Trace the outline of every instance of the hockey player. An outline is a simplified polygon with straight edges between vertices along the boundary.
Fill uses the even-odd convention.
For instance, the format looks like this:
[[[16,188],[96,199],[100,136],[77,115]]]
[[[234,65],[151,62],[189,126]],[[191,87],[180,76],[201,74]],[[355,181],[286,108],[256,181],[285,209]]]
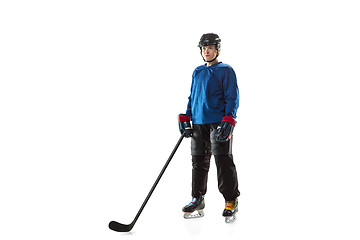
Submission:
[[[232,136],[233,130],[236,124],[235,118],[239,103],[239,95],[236,76],[234,70],[228,65],[218,61],[218,57],[220,53],[221,45],[221,40],[217,34],[211,33],[202,35],[198,46],[203,59],[206,63],[196,68],[193,73],[192,78],[191,91],[188,101],[186,114],[181,114],[178,116],[180,132],[185,134],[185,137],[191,137],[192,173],[192,201],[183,208],[184,218],[200,217],[204,215],[203,210],[205,206],[204,197],[207,190],[207,181],[211,155],[214,155],[217,168],[218,188],[224,197],[226,206],[223,212],[226,222],[234,220],[238,205],[237,199],[239,195],[237,175],[236,168],[233,161],[232,148]]]

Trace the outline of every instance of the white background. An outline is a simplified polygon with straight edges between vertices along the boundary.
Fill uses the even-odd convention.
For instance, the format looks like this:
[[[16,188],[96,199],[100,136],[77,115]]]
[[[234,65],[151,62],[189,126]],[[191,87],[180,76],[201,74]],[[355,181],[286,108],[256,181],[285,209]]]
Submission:
[[[245,239],[359,239],[360,212],[359,173],[360,118],[359,71],[360,61],[359,6],[357,1],[277,1],[81,1],[14,1],[0,2],[0,216],[0,239],[52,239],[56,240],[103,239],[149,239],[165,237],[180,239],[216,237]],[[233,148],[239,177],[241,196],[237,223],[226,225],[221,214],[225,203],[217,189],[215,164],[212,160],[206,199],[206,217],[192,221],[182,219],[181,208],[190,201],[191,179],[190,140],[184,140],[131,234],[115,233],[106,227],[112,219],[126,224],[131,222],[178,139],[177,113],[185,112],[193,68],[203,63],[197,45],[201,35],[208,32],[218,33],[223,40],[220,60],[231,65],[237,74],[241,97]]]

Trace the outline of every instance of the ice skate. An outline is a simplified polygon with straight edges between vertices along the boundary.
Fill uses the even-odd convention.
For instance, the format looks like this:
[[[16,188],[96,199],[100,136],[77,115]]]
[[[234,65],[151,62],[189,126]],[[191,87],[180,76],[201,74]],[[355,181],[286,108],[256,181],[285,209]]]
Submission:
[[[225,217],[225,222],[228,223],[234,222],[236,219],[236,214],[238,210],[238,202],[237,197],[235,200],[231,201],[226,201],[226,206],[223,212],[223,216]]]
[[[184,213],[184,218],[187,219],[199,218],[204,216],[204,210],[203,210],[205,206],[204,198],[205,197],[201,196],[198,198],[193,198],[191,202],[182,209],[182,210]]]

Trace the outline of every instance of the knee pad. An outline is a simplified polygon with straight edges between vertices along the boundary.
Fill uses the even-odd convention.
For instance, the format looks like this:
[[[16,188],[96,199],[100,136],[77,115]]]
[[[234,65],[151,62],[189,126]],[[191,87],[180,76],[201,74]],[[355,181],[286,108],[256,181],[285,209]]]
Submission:
[[[210,159],[211,155],[192,155],[192,163],[193,169],[199,170],[208,171],[210,167]]]

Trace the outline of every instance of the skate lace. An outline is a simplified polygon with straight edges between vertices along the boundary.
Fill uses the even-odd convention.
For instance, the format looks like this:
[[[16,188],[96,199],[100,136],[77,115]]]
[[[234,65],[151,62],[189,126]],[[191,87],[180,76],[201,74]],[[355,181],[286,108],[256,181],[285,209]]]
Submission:
[[[228,210],[233,210],[236,206],[236,200],[232,201],[226,201],[226,205],[225,209]]]
[[[193,200],[186,206],[190,206],[194,205],[197,199],[195,198],[191,199]]]

